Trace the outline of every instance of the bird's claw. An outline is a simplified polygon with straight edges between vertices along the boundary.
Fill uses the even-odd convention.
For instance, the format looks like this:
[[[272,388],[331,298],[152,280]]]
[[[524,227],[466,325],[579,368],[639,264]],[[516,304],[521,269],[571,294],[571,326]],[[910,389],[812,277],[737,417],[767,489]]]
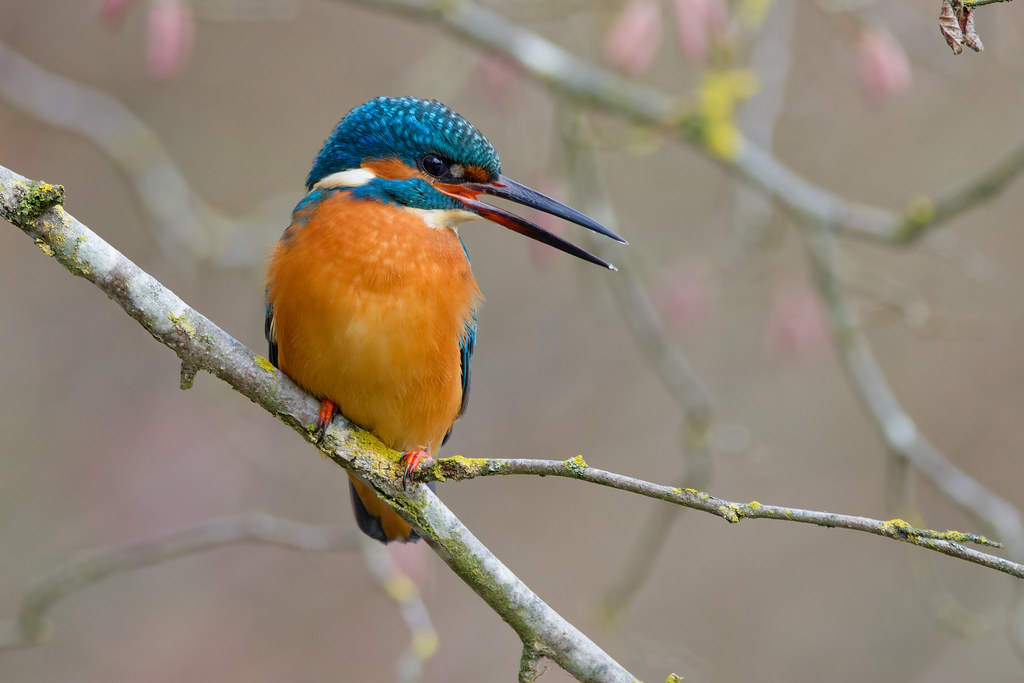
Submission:
[[[327,429],[332,421],[337,409],[335,404],[331,401],[323,398],[316,423],[316,428],[313,433],[316,445],[320,445],[325,437]]]
[[[429,449],[415,449],[405,453],[401,458],[401,462],[405,464],[405,467],[402,479],[403,488],[407,488],[408,481],[411,475],[417,471],[421,463],[431,459]]]

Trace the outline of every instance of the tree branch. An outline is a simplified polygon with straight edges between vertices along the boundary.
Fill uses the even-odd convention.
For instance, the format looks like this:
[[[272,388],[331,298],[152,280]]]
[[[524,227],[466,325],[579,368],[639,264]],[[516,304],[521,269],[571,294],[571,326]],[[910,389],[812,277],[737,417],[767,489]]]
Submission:
[[[95,284],[159,341],[175,351],[185,367],[209,371],[308,439],[313,431],[319,404],[267,361],[224,332],[62,209],[63,188],[29,180],[0,165],[0,216],[26,232],[46,254],[56,258],[68,271]],[[493,555],[426,486],[402,488],[400,454],[385,447],[376,438],[341,419],[335,420],[320,448],[330,458],[370,486],[405,519],[416,527],[439,556],[526,642],[536,642],[537,649],[579,680],[632,683],[636,678],[545,603]]]
[[[993,547],[1003,547],[1000,543],[979,535],[954,531],[935,531],[915,528],[901,519],[884,521],[865,517],[763,504],[756,501],[745,503],[731,502],[691,488],[670,487],[591,467],[579,456],[564,461],[550,460],[469,458],[456,456],[437,460],[414,477],[421,481],[458,481],[485,476],[514,475],[554,476],[581,480],[649,497],[718,516],[731,523],[737,523],[745,519],[773,519],[860,531],[919,546],[1024,579],[1024,564],[967,548],[963,544],[969,543]]]

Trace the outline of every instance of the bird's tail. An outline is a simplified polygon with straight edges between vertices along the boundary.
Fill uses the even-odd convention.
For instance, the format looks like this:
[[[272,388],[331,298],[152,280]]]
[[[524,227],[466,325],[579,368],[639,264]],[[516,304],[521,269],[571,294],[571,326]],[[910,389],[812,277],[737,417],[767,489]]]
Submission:
[[[359,528],[370,537],[385,543],[396,541],[403,542],[419,541],[420,537],[414,529],[383,501],[367,486],[349,475],[352,506]],[[428,485],[433,491],[434,485],[431,481]]]

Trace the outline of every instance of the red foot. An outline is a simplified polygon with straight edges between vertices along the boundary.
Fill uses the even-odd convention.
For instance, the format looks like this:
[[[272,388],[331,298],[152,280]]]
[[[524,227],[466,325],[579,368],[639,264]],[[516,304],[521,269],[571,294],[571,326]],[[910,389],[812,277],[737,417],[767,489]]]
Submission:
[[[337,411],[336,405],[331,401],[327,399],[323,399],[321,403],[320,409],[314,433],[316,443],[319,444],[323,441],[328,427]]]
[[[416,472],[420,464],[425,460],[431,460],[429,449],[415,449],[405,453],[400,461],[405,463],[405,469],[402,480],[403,488],[407,487],[408,479],[412,473]]]

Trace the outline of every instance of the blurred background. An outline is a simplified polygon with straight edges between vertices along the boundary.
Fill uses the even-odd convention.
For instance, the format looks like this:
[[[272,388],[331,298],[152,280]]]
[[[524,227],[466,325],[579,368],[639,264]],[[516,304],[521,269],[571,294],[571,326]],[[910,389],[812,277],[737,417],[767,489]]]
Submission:
[[[668,341],[687,357],[714,408],[705,459],[685,440],[684,412],[634,339],[605,272],[480,221],[462,228],[484,295],[471,404],[443,455],[565,459],[581,453],[590,465],[664,483],[696,485],[725,498],[888,518],[900,513],[927,527],[990,532],[912,471],[901,510],[885,504],[895,467],[837,356],[799,228],[700,151],[604,113],[585,113],[602,188],[628,246],[629,272],[655,303]],[[0,1],[0,163],[24,175],[65,185],[67,210],[246,345],[263,353],[264,253],[286,226],[317,148],[343,113],[373,96],[406,94],[442,99],[493,141],[508,176],[566,199],[574,166],[564,144],[581,114],[498,56],[464,43],[429,21],[401,18],[368,2],[318,0]],[[768,521],[729,525],[712,516],[683,511],[667,529],[662,553],[636,556],[661,503],[579,482],[511,476],[439,486],[439,493],[468,526],[539,595],[643,680],[660,681],[674,671],[693,681],[1019,681],[1024,669],[1007,629],[1019,582],[1005,575],[867,535]],[[0,616],[15,615],[32,580],[83,550],[159,534],[218,515],[259,510],[304,523],[352,525],[345,474],[263,411],[206,374],[180,392],[177,359],[86,281],[69,277],[15,228],[1,229],[0,490]],[[795,171],[845,198],[899,211],[915,196],[940,192],[983,171],[1021,137],[1024,126],[1024,6],[980,7],[977,24],[987,50],[954,57],[937,29],[938,2],[712,2],[487,0],[484,5],[577,55],[692,103],[712,69],[754,69],[761,89],[738,105],[736,124]],[[0,653],[0,681],[392,681],[410,636],[396,606],[369,571],[362,552],[313,553],[245,543],[168,561],[88,587],[55,606],[51,639],[37,647]],[[898,398],[944,455],[1010,505],[1024,505],[1023,201],[1019,183],[906,248],[844,239],[843,282]],[[422,544],[388,550],[418,585],[440,642],[419,673],[422,681],[514,681],[520,654],[519,638]],[[636,590],[609,621],[608,592],[625,581]],[[542,681],[572,680],[552,664]]]

